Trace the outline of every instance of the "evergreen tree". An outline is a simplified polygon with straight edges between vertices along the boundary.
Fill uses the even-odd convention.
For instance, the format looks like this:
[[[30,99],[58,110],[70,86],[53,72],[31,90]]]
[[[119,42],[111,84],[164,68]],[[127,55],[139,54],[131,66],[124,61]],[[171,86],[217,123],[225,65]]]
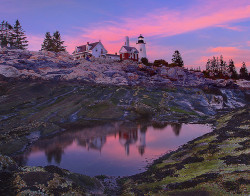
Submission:
[[[248,71],[246,67],[245,62],[244,63],[243,61],[242,66],[240,69],[240,78],[244,79],[248,79]]]
[[[228,71],[231,75],[231,78],[236,79],[237,79],[238,75],[234,64],[234,62],[231,58],[231,60],[229,60]]]
[[[176,50],[173,55],[172,62],[178,66],[183,67],[184,65],[184,63],[181,56],[180,52],[177,50]]]
[[[210,59],[208,59],[206,65],[206,71],[210,71],[211,67],[211,63]]]
[[[60,31],[56,31],[53,35],[53,39],[52,37],[53,43],[53,51],[56,52],[65,51],[65,46],[63,46],[64,41],[61,40],[61,36],[59,32]]]
[[[221,54],[220,58],[219,71],[219,72],[221,75],[225,77],[226,76],[227,76],[226,66],[227,67],[226,61],[223,60],[223,56]]]
[[[214,74],[216,70],[216,59],[213,55],[213,58],[211,60],[211,69]]]
[[[51,38],[50,32],[46,32],[44,40],[42,45],[41,50],[52,51],[54,50],[54,47],[52,37]]]
[[[10,46],[10,48],[13,44],[13,27],[6,21],[2,21],[0,25],[0,43],[2,47],[5,47]]]
[[[24,31],[21,26],[19,21],[17,19],[13,29],[13,46],[19,49],[26,49],[28,45],[28,41],[26,40],[27,38],[25,35]]]
[[[64,41],[61,40],[61,36],[59,32],[60,31],[56,31],[51,37],[50,32],[46,32],[44,40],[42,45],[41,50],[51,51],[56,52],[65,51],[65,46],[63,46]]]

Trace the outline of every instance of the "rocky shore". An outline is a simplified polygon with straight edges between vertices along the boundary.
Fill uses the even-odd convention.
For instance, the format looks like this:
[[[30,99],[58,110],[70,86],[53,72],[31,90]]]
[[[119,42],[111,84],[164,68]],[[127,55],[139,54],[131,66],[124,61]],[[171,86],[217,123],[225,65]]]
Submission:
[[[246,81],[222,80],[224,79],[214,80],[205,78],[201,72],[190,71],[184,68],[178,67],[150,67],[142,64],[140,65],[132,61],[125,61],[119,62],[108,59],[98,58],[91,57],[91,62],[83,59],[74,61],[72,56],[65,52],[56,53],[52,52],[44,51],[35,52],[22,50],[9,50],[4,48],[0,50],[0,75],[10,78],[14,78],[20,80],[34,80],[57,81],[79,81],[87,83],[106,84],[110,85],[147,86],[176,86],[199,87],[205,86],[224,87],[237,87],[250,88],[250,82]]]
[[[4,192],[8,195],[24,194],[56,195],[69,194],[82,195],[86,194],[141,195],[145,194],[188,195],[193,194],[208,195],[249,194],[249,154],[249,88],[249,81],[215,80],[204,78],[203,74],[178,67],[173,68],[165,67],[149,67],[128,61],[118,62],[102,59],[91,59],[91,62],[83,60],[74,61],[69,53],[36,52],[0,49],[0,193]],[[166,155],[158,160],[144,173],[118,180],[104,176],[93,178],[68,171],[54,166],[40,167],[27,167],[23,165],[18,165],[10,156],[21,153],[36,140],[73,128],[85,127],[112,121],[135,121],[145,120],[160,125],[165,122],[202,123],[212,122],[217,126],[214,131],[190,142],[176,151]]]
[[[235,110],[225,115],[217,115],[215,122],[216,127],[214,131],[189,142],[177,150],[165,155],[157,160],[148,168],[146,172],[132,176],[118,179],[106,176],[89,177],[87,176],[73,173],[55,166],[37,167],[18,166],[10,157],[6,156],[0,155],[0,192],[9,195],[60,195],[64,194],[77,195],[84,195],[88,194],[93,195],[248,195],[250,190],[249,165],[250,160],[249,153],[249,105],[247,107]]]
[[[214,131],[187,143],[177,150],[164,156],[157,160],[150,166],[146,172],[119,180],[122,188],[121,195],[207,195],[248,195],[250,191],[250,170],[249,141],[250,122],[249,117],[249,106],[243,109],[239,109],[235,111],[219,117],[216,121],[216,127]]]
[[[109,121],[136,121],[142,119],[147,119],[156,123],[161,123],[165,121],[172,122],[208,122],[219,111],[227,111],[235,108],[244,107],[249,101],[249,94],[245,91],[237,89],[199,88],[176,87],[162,88],[154,88],[137,86],[133,87],[126,86],[88,85],[79,83],[67,82],[51,82],[9,81],[5,79],[0,82],[0,123],[0,153],[7,155],[23,151],[30,144],[37,139],[69,129],[73,127],[82,127]]]

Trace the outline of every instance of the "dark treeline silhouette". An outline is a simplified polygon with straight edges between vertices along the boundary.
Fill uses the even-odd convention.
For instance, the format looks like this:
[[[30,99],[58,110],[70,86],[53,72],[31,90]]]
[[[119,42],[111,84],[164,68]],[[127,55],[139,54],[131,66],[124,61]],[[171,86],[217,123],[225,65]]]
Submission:
[[[214,57],[210,59],[208,59],[206,66],[206,70],[204,71],[203,72],[206,77],[214,78],[218,78],[229,79],[229,78],[234,79],[245,79],[249,80],[249,74],[244,61],[242,64],[242,66],[240,70],[240,73],[237,73],[234,62],[231,58],[228,63],[228,65],[224,60],[222,55],[219,57]]]
[[[64,42],[63,40],[62,42],[61,36],[59,32],[60,31],[56,31],[53,35],[52,37],[50,33],[51,32],[46,32],[45,36],[41,49],[42,50],[57,52],[63,51],[67,50],[65,48],[67,47],[63,46]]]
[[[158,59],[153,62],[154,63],[149,63],[148,59],[146,58],[142,58],[141,61],[144,65],[151,66],[159,67],[163,66],[170,67],[174,67],[178,66],[179,67],[183,67],[184,65],[184,63],[180,53],[177,49],[172,56],[172,63],[168,63],[166,60],[162,59]]]
[[[26,49],[28,45],[27,37],[25,36],[25,32],[22,28],[21,24],[20,24],[19,20],[16,20],[15,24],[13,26],[6,21],[2,21],[0,24],[0,46],[3,47],[7,47],[17,49]]]

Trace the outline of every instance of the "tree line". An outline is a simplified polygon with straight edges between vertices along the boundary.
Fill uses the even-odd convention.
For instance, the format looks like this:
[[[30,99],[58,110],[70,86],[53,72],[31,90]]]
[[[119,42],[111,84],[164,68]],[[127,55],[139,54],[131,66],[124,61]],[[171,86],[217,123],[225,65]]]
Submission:
[[[0,43],[1,47],[7,47],[19,49],[26,49],[28,45],[27,36],[26,38],[25,32],[22,28],[21,24],[20,24],[19,20],[16,20],[15,24],[13,26],[6,21],[2,21],[0,25]]]
[[[20,20],[16,20],[15,24],[13,25],[6,21],[2,21],[0,24],[0,46],[2,47],[6,47],[14,49],[27,49],[28,45],[27,36],[26,38],[25,32],[22,27],[19,21]],[[46,32],[44,40],[41,47],[41,50],[51,51],[56,52],[65,51],[66,46],[63,46],[64,41],[62,41],[59,31],[56,31],[51,37],[50,32]]]
[[[60,31],[56,31],[53,35],[52,37],[50,33],[51,32],[46,32],[45,36],[41,49],[42,50],[57,52],[64,51],[66,50],[66,48],[64,45],[63,47],[64,41],[62,41],[61,36],[59,32]]]
[[[221,78],[225,78],[240,79],[238,78],[245,79],[250,79],[249,76],[248,70],[247,70],[245,62],[242,63],[242,67],[240,68],[240,72],[238,73],[235,67],[234,61],[231,58],[228,63],[228,65],[226,61],[225,62],[222,55],[219,57],[213,57],[207,61],[206,65],[206,69],[203,73],[208,77]]]
[[[144,65],[151,66],[159,67],[160,66],[175,67],[175,66],[182,67],[184,66],[184,63],[180,53],[178,50],[175,50],[174,54],[172,56],[172,63],[169,64],[168,62],[163,59],[159,59],[154,61],[153,63],[149,63],[149,62],[147,58],[142,58],[141,61]]]

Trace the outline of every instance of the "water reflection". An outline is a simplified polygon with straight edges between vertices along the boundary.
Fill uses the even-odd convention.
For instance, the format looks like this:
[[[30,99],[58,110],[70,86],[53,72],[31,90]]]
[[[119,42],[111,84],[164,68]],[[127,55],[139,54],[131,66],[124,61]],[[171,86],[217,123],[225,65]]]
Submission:
[[[50,138],[42,139],[36,142],[29,150],[19,157],[15,157],[19,164],[26,165],[39,165],[44,166],[50,164],[59,165],[75,172],[84,173],[90,175],[106,174],[109,175],[128,175],[137,173],[139,169],[146,165],[145,158],[148,159],[156,158],[168,150],[172,150],[190,140],[211,130],[209,126],[203,125],[190,125],[177,123],[151,124],[139,123],[141,124],[119,122],[115,122],[99,126],[89,128],[85,128],[81,130],[66,131]],[[188,134],[180,134],[183,126],[186,130],[190,130]],[[122,173],[121,168],[125,168]],[[201,130],[200,126],[204,127]]]

